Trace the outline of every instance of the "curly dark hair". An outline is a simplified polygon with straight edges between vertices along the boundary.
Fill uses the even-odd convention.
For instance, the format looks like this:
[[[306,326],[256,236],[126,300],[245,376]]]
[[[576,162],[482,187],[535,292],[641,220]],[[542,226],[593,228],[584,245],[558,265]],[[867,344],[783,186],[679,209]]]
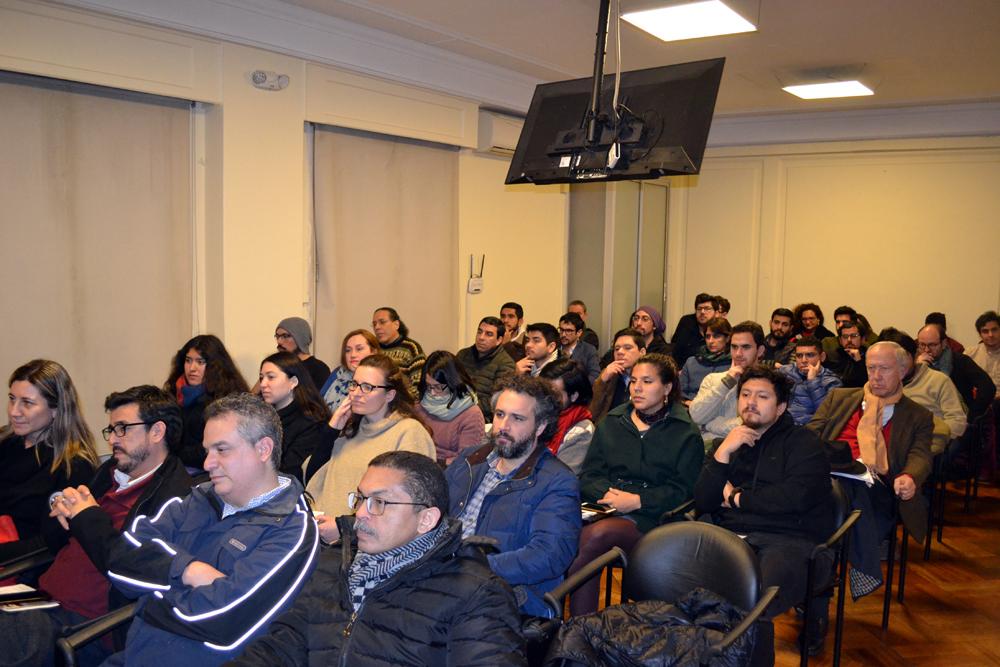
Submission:
[[[171,370],[167,380],[163,386],[164,390],[172,394],[177,391],[176,383],[184,374],[184,358],[190,350],[194,349],[205,359],[206,365],[204,378],[205,392],[209,401],[229,394],[249,392],[249,387],[220,339],[212,334],[194,336],[177,351],[172,361]]]

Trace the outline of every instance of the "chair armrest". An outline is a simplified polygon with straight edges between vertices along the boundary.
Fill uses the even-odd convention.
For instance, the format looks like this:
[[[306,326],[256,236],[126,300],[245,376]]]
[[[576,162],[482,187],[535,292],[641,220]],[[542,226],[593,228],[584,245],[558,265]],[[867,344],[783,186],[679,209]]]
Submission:
[[[859,519],[862,510],[853,510],[841,525],[831,536],[827,541],[816,546],[811,553],[810,560],[815,559],[822,551],[833,548],[842,541],[844,537]]]
[[[605,567],[619,561],[623,567],[627,567],[627,557],[624,551],[618,547],[613,548],[588,563],[578,571],[566,579],[553,589],[544,594],[544,599],[557,618],[562,616],[564,598],[601,571]]]
[[[659,525],[663,525],[669,523],[681,520],[694,520],[693,514],[695,503],[694,499],[692,498],[672,509],[665,512],[660,516]]]
[[[721,641],[709,647],[709,656],[714,657],[721,656],[741,636],[757,621],[776,596],[779,590],[779,586],[771,586],[764,593],[757,603],[737,626],[730,631]]]
[[[68,628],[69,635],[59,638],[56,642],[57,648],[63,656],[66,667],[76,667],[75,649],[101,636],[111,630],[131,620],[135,612],[138,603],[134,602],[102,616]]]
[[[5,578],[18,576],[26,572],[49,565],[55,560],[55,556],[49,552],[48,548],[42,547],[42,548],[6,562],[4,563],[0,572],[0,578]]]

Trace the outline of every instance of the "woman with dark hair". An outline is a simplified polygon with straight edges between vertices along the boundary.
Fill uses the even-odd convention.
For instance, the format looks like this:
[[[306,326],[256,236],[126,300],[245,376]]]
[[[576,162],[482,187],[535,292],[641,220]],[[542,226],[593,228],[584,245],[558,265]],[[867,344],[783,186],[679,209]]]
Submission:
[[[549,380],[560,397],[561,410],[558,419],[556,432],[547,444],[548,449],[554,454],[576,474],[579,473],[595,431],[592,413],[588,407],[593,396],[591,385],[581,365],[571,359],[559,359],[543,367],[538,377]]]
[[[195,336],[178,350],[172,362],[170,374],[163,389],[175,394],[181,407],[184,426],[178,456],[187,467],[202,470],[205,454],[203,447],[204,420],[203,415],[206,406],[214,400],[232,393],[248,392],[249,388],[220,339],[211,334]]]
[[[732,329],[730,324],[725,318],[717,317],[707,322],[704,337],[705,343],[697,352],[686,361],[680,375],[680,392],[682,400],[687,405],[697,394],[703,380],[710,373],[727,371],[732,366],[732,361],[729,348],[729,341]]]
[[[361,360],[370,355],[381,351],[378,341],[372,333],[363,329],[357,329],[349,332],[344,338],[341,347],[341,364],[330,375],[320,390],[320,394],[331,413],[337,409],[343,401],[348,399],[347,385],[353,378],[353,374]]]
[[[483,413],[478,404],[472,381],[462,364],[448,351],[435,351],[429,355],[423,367],[418,386],[419,402],[417,406],[418,413],[430,427],[436,450],[437,461],[445,467],[464,449],[482,444],[485,434],[485,421]]]
[[[818,340],[834,336],[832,332],[823,326],[824,316],[820,307],[814,303],[804,303],[796,306],[793,310],[793,321],[795,336],[789,344],[806,336],[810,336]]]
[[[262,398],[277,411],[282,423],[282,434],[280,472],[293,476],[302,482],[304,461],[311,455],[324,436],[326,423],[330,417],[330,412],[322,401],[312,382],[309,372],[296,355],[286,352],[279,352],[264,358],[259,371],[259,385]]]
[[[382,307],[374,311],[372,323],[373,330],[384,355],[388,356],[395,362],[409,382],[408,390],[413,400],[418,398],[417,388],[425,358],[421,345],[410,338],[408,328],[403,322],[395,309],[390,307]]]
[[[581,501],[604,504],[615,511],[613,515],[586,525],[581,533],[579,554],[569,570],[570,575],[615,545],[629,552],[643,534],[656,527],[662,513],[691,498],[703,462],[704,446],[699,431],[678,399],[677,370],[673,359],[659,354],[647,354],[638,360],[631,371],[630,402],[611,410],[597,429],[580,473]],[[598,583],[595,578],[572,595],[570,606],[573,616],[596,610]]]
[[[51,535],[64,543],[66,532],[48,514],[51,493],[90,482],[98,463],[93,437],[80,411],[78,394],[70,377],[61,365],[53,361],[35,359],[14,370],[8,381],[7,425],[0,429],[0,517],[6,525],[11,551],[0,546],[0,559],[12,558],[45,545],[42,537]]]
[[[355,490],[371,459],[384,452],[401,450],[412,451],[435,458],[435,447],[428,428],[416,415],[413,400],[408,393],[406,380],[393,360],[385,354],[374,354],[361,361],[349,386],[349,401],[339,406],[332,416],[326,434],[307,464],[306,489],[314,500],[314,509],[323,513],[319,518],[321,538],[330,541],[338,538],[334,519],[347,511],[347,494]]]

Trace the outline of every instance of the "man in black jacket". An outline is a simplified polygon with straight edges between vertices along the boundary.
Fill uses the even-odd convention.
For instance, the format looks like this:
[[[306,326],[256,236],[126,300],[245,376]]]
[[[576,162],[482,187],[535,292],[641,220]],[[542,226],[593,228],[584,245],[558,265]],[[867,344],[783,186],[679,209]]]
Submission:
[[[337,518],[341,544],[323,550],[316,571],[291,609],[272,623],[267,634],[250,644],[242,655],[228,665],[278,665],[335,664],[362,667],[373,665],[525,665],[519,618],[511,589],[488,566],[476,547],[461,545],[462,524],[447,518],[448,488],[441,470],[432,459],[412,452],[394,451],[375,456],[350,499],[356,515]]]
[[[746,541],[756,552],[760,561],[763,586],[780,585],[779,593],[765,615],[771,619],[805,599],[807,562],[814,546],[827,538],[832,530],[833,511],[829,463],[821,441],[813,432],[796,425],[786,412],[790,391],[787,380],[773,369],[758,365],[749,368],[741,376],[738,388],[738,413],[743,422],[719,441],[706,461],[695,487],[696,508],[699,515],[708,514],[714,523],[746,537]],[[808,630],[810,647],[815,653],[821,649],[826,627],[828,598],[819,598],[809,616],[817,621]]]
[[[0,636],[17,641],[16,648],[0,641],[4,656],[24,655],[26,663],[49,664],[56,635],[62,626],[76,624],[122,606],[127,601],[107,582],[108,557],[111,544],[122,539],[121,532],[140,514],[155,515],[163,504],[172,498],[187,495],[192,481],[179,459],[169,453],[180,441],[182,426],[180,409],[175,399],[160,389],[146,384],[108,395],[104,407],[109,413],[109,426],[102,431],[112,450],[112,455],[98,470],[89,487],[68,488],[52,500],[53,514],[72,535],[67,545],[59,550],[54,562],[39,580],[39,587],[60,603],[60,608],[0,615]],[[93,642],[81,651],[81,665],[99,661],[106,654],[100,642]]]
[[[694,355],[704,343],[705,327],[710,320],[716,317],[719,306],[717,297],[702,292],[695,297],[695,312],[686,314],[679,319],[671,338],[672,354],[679,368],[683,368],[687,358]]]

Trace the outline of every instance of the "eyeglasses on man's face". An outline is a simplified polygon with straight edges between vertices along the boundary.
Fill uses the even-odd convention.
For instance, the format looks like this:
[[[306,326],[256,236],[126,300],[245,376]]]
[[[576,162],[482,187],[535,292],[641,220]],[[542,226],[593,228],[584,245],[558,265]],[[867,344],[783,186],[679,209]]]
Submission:
[[[364,382],[359,383],[353,380],[352,380],[347,383],[347,388],[349,392],[359,389],[362,394],[369,394],[376,389],[389,389],[389,385],[375,385],[370,383]]]
[[[125,436],[128,428],[133,426],[148,425],[148,422],[135,422],[131,423],[117,423],[104,428],[101,432],[105,441],[109,441],[112,432],[118,437],[120,438]]]
[[[275,333],[274,338],[279,341],[285,341],[293,339],[293,336],[289,333]]]
[[[380,516],[384,514],[386,506],[391,505],[403,505],[429,507],[428,503],[423,503],[392,501],[376,497],[369,497],[364,495],[358,491],[348,493],[348,508],[356,512],[361,506],[363,501],[367,511],[371,516]]]

